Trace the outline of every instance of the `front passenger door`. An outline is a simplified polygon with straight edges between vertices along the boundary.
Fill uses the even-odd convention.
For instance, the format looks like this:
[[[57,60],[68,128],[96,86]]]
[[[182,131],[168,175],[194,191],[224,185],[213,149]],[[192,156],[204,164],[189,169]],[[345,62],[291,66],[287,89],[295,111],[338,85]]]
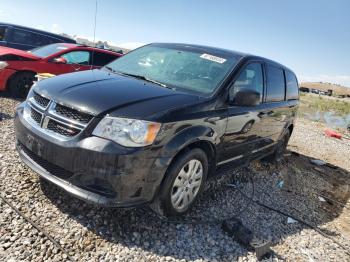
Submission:
[[[84,50],[76,50],[74,51],[68,52],[63,54],[56,58],[64,58],[65,62],[66,63],[56,63],[54,58],[50,63],[50,73],[57,75],[71,72],[87,70],[91,68],[90,63],[90,55],[91,57],[90,51]]]
[[[267,139],[271,135],[266,128],[268,121],[269,111],[262,102],[263,101],[264,87],[264,71],[262,63],[258,62],[249,62],[241,71],[238,76],[234,81],[229,90],[229,97],[234,98],[236,93],[242,90],[250,90],[258,92],[260,95],[260,103],[253,106],[246,106],[232,103],[232,100],[228,106],[227,127],[223,138],[224,152],[223,156],[219,163],[225,163],[236,160],[244,160],[251,155],[251,152],[272,142]]]

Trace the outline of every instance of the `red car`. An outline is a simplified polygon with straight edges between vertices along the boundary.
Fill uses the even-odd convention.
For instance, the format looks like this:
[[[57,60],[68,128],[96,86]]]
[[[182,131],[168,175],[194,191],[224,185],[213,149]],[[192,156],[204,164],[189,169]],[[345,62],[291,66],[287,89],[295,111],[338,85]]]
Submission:
[[[25,51],[4,47],[0,47],[0,91],[9,90],[11,94],[17,97],[25,97],[33,83],[36,74],[41,73],[48,73],[56,75],[72,72],[85,70],[99,68],[118,58],[121,54],[111,51],[81,45],[64,43],[58,43],[37,48],[29,51]]]

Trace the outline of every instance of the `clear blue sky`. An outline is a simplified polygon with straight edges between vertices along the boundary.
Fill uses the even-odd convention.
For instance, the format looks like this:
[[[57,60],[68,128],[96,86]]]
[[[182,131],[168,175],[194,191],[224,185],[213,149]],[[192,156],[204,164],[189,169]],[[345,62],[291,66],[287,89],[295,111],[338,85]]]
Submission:
[[[285,64],[296,72],[300,80],[328,81],[346,85],[350,87],[350,0],[313,0],[264,0],[226,1],[184,0],[170,1],[154,0],[142,1],[130,0],[124,1],[98,0],[98,9],[96,38],[104,40],[108,40],[116,43],[139,42],[145,43],[154,42],[183,42],[216,46],[264,56]],[[63,32],[73,35],[77,34],[92,37],[94,20],[95,0],[67,0],[53,1],[1,0],[0,11],[0,21]]]

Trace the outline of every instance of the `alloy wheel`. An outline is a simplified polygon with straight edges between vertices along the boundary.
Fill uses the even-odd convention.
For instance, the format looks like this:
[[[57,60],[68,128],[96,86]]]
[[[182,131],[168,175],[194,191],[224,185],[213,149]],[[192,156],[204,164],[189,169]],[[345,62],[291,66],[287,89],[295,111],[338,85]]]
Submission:
[[[203,167],[202,162],[196,159],[192,159],[185,164],[181,169],[174,181],[171,193],[171,201],[173,208],[178,211],[182,211],[188,208],[188,207],[193,201],[198,193],[202,183],[203,175]]]

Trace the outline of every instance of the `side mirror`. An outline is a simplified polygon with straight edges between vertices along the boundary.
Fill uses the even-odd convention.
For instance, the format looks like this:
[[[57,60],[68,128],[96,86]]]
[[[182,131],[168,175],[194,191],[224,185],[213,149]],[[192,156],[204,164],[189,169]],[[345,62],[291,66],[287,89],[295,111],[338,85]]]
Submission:
[[[254,90],[248,89],[243,89],[239,91],[231,98],[230,96],[230,103],[234,105],[243,106],[255,106],[260,104],[260,102],[261,94],[258,92]]]
[[[57,57],[59,58],[54,58],[53,61],[54,63],[61,64],[67,64],[67,60],[63,57]]]

